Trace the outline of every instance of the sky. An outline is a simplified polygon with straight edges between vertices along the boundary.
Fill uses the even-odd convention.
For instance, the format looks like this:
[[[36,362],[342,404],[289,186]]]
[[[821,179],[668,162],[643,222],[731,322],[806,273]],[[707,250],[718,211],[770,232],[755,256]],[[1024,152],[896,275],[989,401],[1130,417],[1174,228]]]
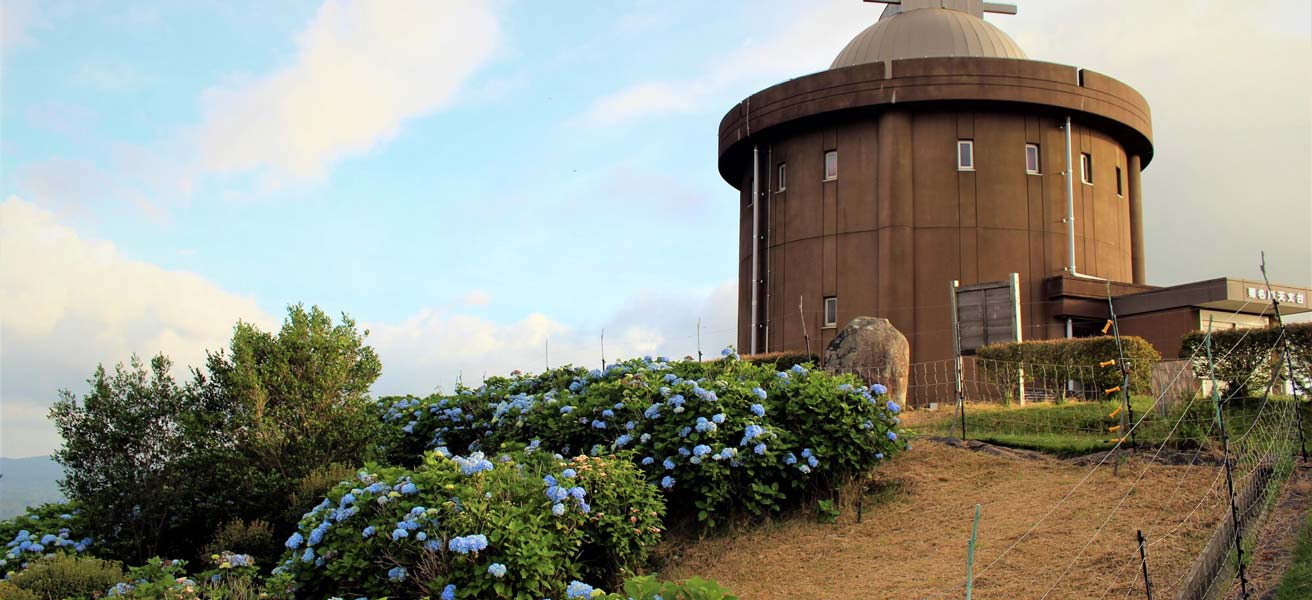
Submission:
[[[83,394],[94,368],[163,352],[175,360],[180,375],[226,344],[238,319],[276,329],[289,303],[312,304],[356,319],[384,363],[373,394],[425,394],[490,375],[567,364],[595,366],[606,359],[657,353],[677,357],[721,349],[735,340],[737,194],[716,172],[716,125],[737,101],[771,84],[824,69],[847,41],[878,18],[882,6],[853,0],[537,2],[533,1],[120,2],[3,0],[0,68],[0,457],[49,454],[60,442],[45,413],[61,389]],[[1045,0],[1019,2],[1019,15],[988,15],[1033,58],[1094,69],[1135,86],[1152,105],[1156,153],[1143,175],[1148,278],[1159,286],[1221,276],[1253,278],[1263,249],[1274,281],[1305,285],[1312,281],[1312,12],[1306,0],[1204,1]]]

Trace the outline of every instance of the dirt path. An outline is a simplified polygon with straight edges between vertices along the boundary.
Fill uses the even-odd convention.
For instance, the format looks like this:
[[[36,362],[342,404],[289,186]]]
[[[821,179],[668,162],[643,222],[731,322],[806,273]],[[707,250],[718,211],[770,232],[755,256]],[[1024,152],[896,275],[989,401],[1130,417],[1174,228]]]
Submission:
[[[1249,585],[1250,598],[1258,599],[1272,598],[1282,576],[1290,564],[1298,534],[1312,505],[1312,465],[1299,465],[1284,488],[1282,495],[1264,521],[1248,568],[1246,572]],[[1226,598],[1235,599],[1240,598],[1240,589],[1237,583]]]
[[[1190,467],[1148,463],[1134,458],[1120,467],[1120,477],[1113,478],[1110,463],[1098,468],[1046,458],[1000,456],[925,441],[878,472],[881,481],[898,483],[903,491],[879,507],[867,504],[863,523],[855,523],[855,511],[847,508],[837,525],[824,525],[804,516],[693,544],[671,555],[664,577],[681,578],[697,575],[715,579],[747,600],[804,598],[843,599],[963,597],[965,553],[975,502],[983,505],[976,559],[975,599],[1058,598],[1121,598],[1141,588],[1135,530],[1141,528],[1152,542],[1149,561],[1157,597],[1168,598],[1221,516],[1219,468],[1208,464]]]

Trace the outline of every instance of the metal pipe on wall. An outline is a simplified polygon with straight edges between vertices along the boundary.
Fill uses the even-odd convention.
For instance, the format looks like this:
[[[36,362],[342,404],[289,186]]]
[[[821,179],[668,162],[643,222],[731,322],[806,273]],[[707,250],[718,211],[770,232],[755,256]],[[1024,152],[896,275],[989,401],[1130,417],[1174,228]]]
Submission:
[[[1068,260],[1067,271],[1072,274],[1077,274],[1075,243],[1074,191],[1072,156],[1071,118],[1067,116],[1065,120],[1064,134],[1065,140],[1065,151],[1066,185],[1067,215],[1065,221],[1067,226],[1068,242]]]
[[[752,266],[751,283],[750,354],[757,354],[757,349],[759,277],[759,177],[759,146],[753,146],[752,201]]]

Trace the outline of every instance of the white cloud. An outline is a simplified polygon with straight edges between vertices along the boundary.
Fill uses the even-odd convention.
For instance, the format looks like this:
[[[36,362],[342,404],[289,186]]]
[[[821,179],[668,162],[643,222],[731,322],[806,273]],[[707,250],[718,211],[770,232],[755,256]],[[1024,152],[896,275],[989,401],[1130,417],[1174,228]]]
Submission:
[[[297,179],[321,177],[330,165],[347,156],[358,155],[395,136],[406,120],[429,114],[449,104],[465,82],[492,57],[499,35],[498,23],[488,1],[458,2],[327,0],[298,38],[298,54],[291,64],[271,74],[207,91],[203,99],[205,118],[199,136],[204,167],[218,172],[271,171],[274,175]]]
[[[689,78],[678,80],[641,81],[597,100],[584,115],[584,121],[597,126],[613,125],[648,117],[696,110],[723,99],[722,95],[742,90],[745,94],[786,78],[800,76],[826,68],[848,40],[877,19],[882,9],[876,6],[847,0],[828,0],[822,3],[812,2],[777,6],[777,10],[761,11],[775,16],[776,20],[770,24],[744,23],[743,31],[764,31],[769,33],[758,39],[749,37],[741,46],[720,59],[711,62],[707,69]]]
[[[0,203],[0,337],[3,341],[0,369],[5,374],[0,386],[4,417],[0,456],[22,456],[49,452],[58,443],[52,426],[44,420],[45,411],[61,387],[85,393],[84,382],[97,364],[110,365],[127,360],[133,354],[146,358],[162,352],[171,357],[182,375],[187,365],[203,365],[205,350],[225,347],[238,318],[269,327],[277,322],[259,308],[252,297],[229,293],[194,273],[168,270],[123,256],[112,243],[82,238],[75,231],[58,223],[53,213],[15,196]]]
[[[373,391],[376,395],[425,394],[441,388],[449,391],[458,378],[474,386],[485,376],[506,375],[515,370],[540,373],[548,364],[553,367],[569,364],[599,368],[602,358],[602,329],[605,333],[605,358],[609,361],[646,355],[665,355],[675,358],[697,354],[697,318],[702,318],[701,348],[710,357],[735,340],[736,284],[728,282],[699,295],[677,296],[669,293],[641,292],[601,323],[585,326],[569,326],[542,314],[531,314],[509,325],[476,316],[425,310],[398,324],[366,324],[371,333],[367,341],[377,349],[384,366],[383,374]]]

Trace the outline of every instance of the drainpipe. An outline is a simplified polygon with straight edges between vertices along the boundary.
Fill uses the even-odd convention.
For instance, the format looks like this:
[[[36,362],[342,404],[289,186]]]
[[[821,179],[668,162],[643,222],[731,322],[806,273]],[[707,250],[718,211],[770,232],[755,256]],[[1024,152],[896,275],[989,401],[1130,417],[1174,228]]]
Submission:
[[[759,273],[759,198],[759,147],[753,146],[753,155],[752,200],[752,262],[751,289],[751,311],[750,354],[757,354],[757,348]]]
[[[1071,117],[1067,116],[1065,122],[1065,139],[1066,185],[1067,215],[1065,221],[1067,226],[1068,242],[1068,260],[1067,271],[1073,275],[1078,273],[1076,266],[1075,235],[1075,226],[1073,190],[1074,190],[1072,157]]]

